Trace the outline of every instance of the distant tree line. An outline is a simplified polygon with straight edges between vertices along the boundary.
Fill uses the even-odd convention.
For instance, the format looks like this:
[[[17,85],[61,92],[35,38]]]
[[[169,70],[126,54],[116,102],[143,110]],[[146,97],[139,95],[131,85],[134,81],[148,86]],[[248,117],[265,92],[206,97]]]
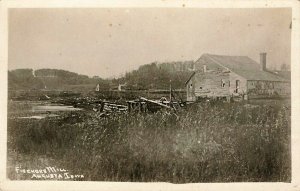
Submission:
[[[15,69],[17,70],[8,71],[8,88],[9,90],[14,89],[39,89],[43,88],[43,82],[39,79],[35,78],[33,74],[33,70],[31,69]]]
[[[33,71],[33,69],[18,69],[14,70],[8,71],[8,88],[11,90],[18,89],[22,90],[47,89],[62,89],[62,90],[66,89],[66,86],[74,85],[95,84],[101,84],[101,88],[102,87],[110,88],[109,87],[108,81],[100,78],[90,78],[85,75],[81,75],[76,73],[63,70],[51,69],[41,69]]]
[[[186,82],[191,73],[190,71],[186,70],[176,70],[176,68],[174,68],[172,64],[163,63],[159,64],[155,63],[151,63],[151,64],[144,65],[138,68],[138,69],[131,72],[126,73],[124,79],[123,77],[123,81],[127,83],[130,86],[147,89],[168,89],[172,84],[172,88],[180,89],[178,88],[184,88]]]
[[[192,73],[185,66],[183,62],[175,62],[173,63],[152,63],[140,66],[138,69],[127,73],[123,77],[111,79],[105,79],[98,77],[90,77],[65,70],[51,69],[41,69],[33,71],[33,69],[19,69],[8,71],[8,87],[10,90],[21,89],[29,90],[36,89],[67,89],[68,86],[89,85],[95,85],[99,84],[100,89],[104,90],[115,89],[120,84],[125,84],[126,89],[140,90],[143,89],[168,89],[171,83],[173,89],[185,88],[185,83],[190,75]]]

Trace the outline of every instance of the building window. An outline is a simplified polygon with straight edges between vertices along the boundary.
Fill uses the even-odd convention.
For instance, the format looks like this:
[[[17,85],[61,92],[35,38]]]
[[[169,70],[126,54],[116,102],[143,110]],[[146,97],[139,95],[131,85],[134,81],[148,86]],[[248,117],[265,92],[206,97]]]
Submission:
[[[225,87],[225,82],[222,78],[221,83],[221,87]]]
[[[202,90],[202,87],[198,88]]]
[[[228,82],[229,88],[230,86],[230,79]]]

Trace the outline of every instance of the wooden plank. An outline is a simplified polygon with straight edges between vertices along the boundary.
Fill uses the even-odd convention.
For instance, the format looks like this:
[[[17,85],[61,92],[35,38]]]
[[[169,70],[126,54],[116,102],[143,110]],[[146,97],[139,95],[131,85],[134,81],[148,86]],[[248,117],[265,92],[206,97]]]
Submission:
[[[156,104],[169,109],[175,109],[173,108],[168,106],[164,104],[160,103],[156,101],[151,100],[141,97],[140,98],[141,100]]]

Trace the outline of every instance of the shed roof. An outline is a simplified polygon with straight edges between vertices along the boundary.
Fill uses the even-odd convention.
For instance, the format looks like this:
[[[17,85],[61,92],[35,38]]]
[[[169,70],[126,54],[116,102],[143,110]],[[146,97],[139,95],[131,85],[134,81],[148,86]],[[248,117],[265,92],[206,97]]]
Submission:
[[[284,78],[290,81],[291,79],[291,71],[280,71],[276,70],[278,71],[273,71],[274,73],[282,77],[283,78]]]
[[[204,54],[203,56],[207,57],[212,61],[217,64],[223,67],[228,69],[233,72],[243,77],[248,80],[253,80],[274,81],[287,81],[289,80],[283,78],[280,76],[275,74],[275,73],[268,71],[262,71],[261,68],[260,64],[259,64],[253,60],[246,56],[226,56],[222,55]]]

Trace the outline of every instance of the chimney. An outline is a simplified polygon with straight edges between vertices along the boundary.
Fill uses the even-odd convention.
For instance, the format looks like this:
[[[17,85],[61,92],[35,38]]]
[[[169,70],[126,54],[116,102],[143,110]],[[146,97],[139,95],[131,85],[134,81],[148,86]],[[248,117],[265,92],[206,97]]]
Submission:
[[[203,65],[203,72],[205,73],[207,70],[206,65]]]
[[[262,69],[262,71],[266,71],[266,53],[260,53],[260,62]]]

